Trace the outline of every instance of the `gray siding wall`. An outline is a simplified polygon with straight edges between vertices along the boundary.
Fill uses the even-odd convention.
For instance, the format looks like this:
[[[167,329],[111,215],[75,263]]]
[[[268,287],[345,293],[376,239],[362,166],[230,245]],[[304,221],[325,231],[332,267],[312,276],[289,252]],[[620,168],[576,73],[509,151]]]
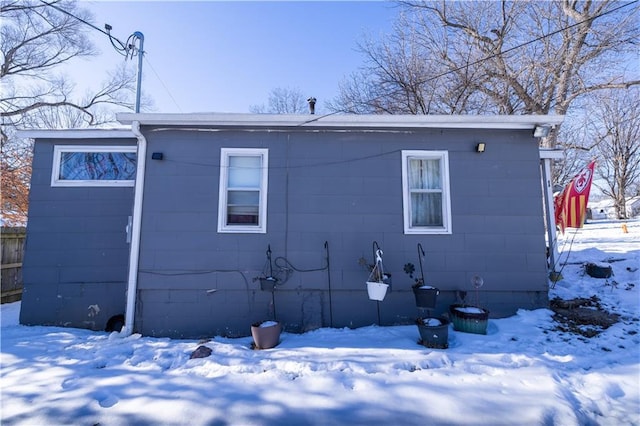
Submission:
[[[35,143],[24,264],[23,268],[24,286],[20,318],[21,324],[36,325],[55,325],[104,330],[110,316],[124,313],[125,309],[129,246],[126,241],[126,227],[133,203],[133,187],[51,187],[51,179],[54,145],[135,145],[135,139],[59,140],[39,140]]]
[[[135,330],[147,335],[178,337],[231,336],[249,335],[251,323],[275,317],[283,322],[286,331],[299,332],[323,326],[354,327],[378,323],[385,325],[406,323],[421,314],[414,304],[410,278],[403,272],[403,265],[409,261],[418,267],[417,244],[421,243],[426,252],[424,267],[427,283],[442,289],[434,315],[445,312],[460,290],[468,292],[467,301],[476,302],[469,279],[479,273],[486,283],[478,294],[480,304],[490,309],[493,317],[511,315],[519,308],[531,309],[547,306],[546,261],[538,146],[530,131],[451,130],[381,131],[186,131],[146,128],[145,133],[149,141]],[[217,228],[220,149],[224,147],[269,148],[268,220],[266,234],[219,234]],[[403,235],[401,151],[405,149],[444,150],[449,151],[452,219],[452,235]],[[391,290],[380,304],[368,299],[365,283],[369,273],[357,262],[362,257],[373,263],[372,245],[375,240],[384,251],[384,266],[393,276]],[[279,266],[296,268],[274,294],[261,290],[255,278],[263,273],[269,244]],[[329,249],[330,271],[303,272],[297,270],[322,269],[326,264],[325,242]],[[475,144],[481,141],[488,145],[485,154],[475,153]],[[165,154],[162,161],[149,160],[153,151]]]

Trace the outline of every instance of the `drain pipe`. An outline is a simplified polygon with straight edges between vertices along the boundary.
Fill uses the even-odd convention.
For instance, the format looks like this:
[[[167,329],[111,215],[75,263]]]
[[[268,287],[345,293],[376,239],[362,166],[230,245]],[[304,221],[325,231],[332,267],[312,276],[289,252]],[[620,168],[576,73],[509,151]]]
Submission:
[[[137,163],[136,176],[134,190],[133,218],[132,220],[131,241],[129,263],[125,323],[121,333],[125,336],[131,335],[133,331],[137,290],[137,278],[139,262],[139,256],[142,214],[144,184],[146,161],[147,142],[140,130],[140,121],[133,121],[131,125],[132,133],[138,138]]]

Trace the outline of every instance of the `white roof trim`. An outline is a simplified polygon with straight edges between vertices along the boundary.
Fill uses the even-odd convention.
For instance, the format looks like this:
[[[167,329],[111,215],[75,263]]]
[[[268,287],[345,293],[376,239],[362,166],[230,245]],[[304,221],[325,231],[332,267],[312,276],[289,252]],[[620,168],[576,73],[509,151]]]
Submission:
[[[136,120],[142,125],[162,125],[166,126],[175,125],[227,127],[251,127],[284,128],[300,127],[315,128],[362,128],[367,129],[390,128],[462,128],[485,129],[532,129],[537,125],[547,125],[552,126],[562,123],[564,116],[556,115],[340,115],[336,114],[318,115],[260,114],[219,113],[117,113],[117,120],[123,124],[130,124]]]
[[[561,149],[544,148],[540,148],[539,151],[541,160],[542,159],[563,159],[564,157],[564,151]]]
[[[25,138],[44,139],[95,139],[118,138],[129,138],[134,139],[136,138],[130,129],[122,129],[44,129],[18,130],[18,136]]]

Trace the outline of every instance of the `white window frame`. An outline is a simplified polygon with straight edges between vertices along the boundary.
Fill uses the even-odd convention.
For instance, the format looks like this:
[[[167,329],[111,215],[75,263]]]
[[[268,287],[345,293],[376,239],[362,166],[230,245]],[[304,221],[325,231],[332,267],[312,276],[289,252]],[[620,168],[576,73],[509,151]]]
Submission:
[[[452,234],[452,229],[449,176],[449,168],[448,151],[414,150],[402,150],[402,176],[403,200],[404,234]],[[411,194],[409,186],[409,160],[415,158],[420,159],[439,160],[441,164],[442,194],[442,210],[443,226],[412,226],[411,213]]]
[[[82,145],[55,145],[54,147],[51,186],[56,187],[133,187],[136,179],[124,180],[82,180],[60,179],[61,158],[63,153],[74,152],[80,152],[91,153],[96,152],[137,153],[137,147],[129,145],[110,145],[106,146]]]
[[[268,178],[268,149],[256,148],[221,148],[220,167],[219,197],[218,210],[218,233],[266,233],[267,227],[267,200]],[[259,200],[258,225],[231,225],[227,224],[227,209],[228,181],[228,172],[229,158],[232,156],[261,156],[261,176]]]

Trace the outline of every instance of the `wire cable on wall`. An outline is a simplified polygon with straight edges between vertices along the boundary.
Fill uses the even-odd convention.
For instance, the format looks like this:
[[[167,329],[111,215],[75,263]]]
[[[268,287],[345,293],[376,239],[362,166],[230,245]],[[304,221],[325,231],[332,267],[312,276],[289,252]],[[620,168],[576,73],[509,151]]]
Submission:
[[[217,273],[236,273],[241,276],[245,286],[247,302],[247,306],[251,306],[251,291],[248,279],[243,271],[235,269],[218,269],[196,270],[156,270],[142,269],[138,272],[146,274],[162,276],[180,276],[201,275]],[[213,288],[209,289],[203,289],[207,294],[211,294],[217,292],[217,288]]]

